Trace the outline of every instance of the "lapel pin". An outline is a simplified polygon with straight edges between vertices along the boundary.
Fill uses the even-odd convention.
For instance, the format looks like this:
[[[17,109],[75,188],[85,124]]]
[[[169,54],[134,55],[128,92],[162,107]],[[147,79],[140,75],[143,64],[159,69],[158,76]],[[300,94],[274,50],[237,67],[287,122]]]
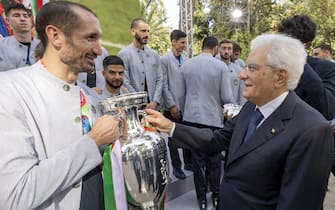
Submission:
[[[271,131],[272,135],[273,134],[276,132],[275,128],[272,128]]]

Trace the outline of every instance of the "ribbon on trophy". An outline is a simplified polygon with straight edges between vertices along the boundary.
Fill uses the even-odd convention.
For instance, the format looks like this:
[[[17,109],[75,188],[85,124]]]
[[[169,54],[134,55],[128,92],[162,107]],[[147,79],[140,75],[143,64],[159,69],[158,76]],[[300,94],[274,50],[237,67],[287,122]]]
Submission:
[[[112,174],[112,170],[110,154],[112,149],[112,145],[108,145],[105,149],[103,155],[103,183],[104,195],[105,209],[108,210],[114,210],[116,209],[116,205],[114,191],[113,179]]]
[[[113,145],[109,145],[105,148],[103,156],[103,175],[105,206],[105,210],[116,210],[116,209],[120,210],[127,209],[127,201],[125,193],[124,182],[121,165],[121,159],[120,142],[116,141]]]

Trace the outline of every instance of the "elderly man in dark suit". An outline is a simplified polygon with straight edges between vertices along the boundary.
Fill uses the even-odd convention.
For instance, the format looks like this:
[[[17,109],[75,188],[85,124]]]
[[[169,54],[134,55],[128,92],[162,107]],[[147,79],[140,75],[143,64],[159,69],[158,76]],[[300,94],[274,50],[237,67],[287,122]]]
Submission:
[[[278,35],[262,35],[252,41],[250,53],[243,71],[240,76],[245,83],[243,94],[248,100],[236,117],[226,123],[224,128],[213,132],[209,129],[195,129],[179,124],[173,124],[159,113],[152,110],[146,110],[151,115],[147,118],[158,130],[167,132],[174,136],[183,136],[177,140],[181,145],[195,148],[210,152],[222,149],[229,150],[224,177],[221,184],[220,205],[220,210],[321,210],[331,166],[331,161],[333,142],[332,128],[322,115],[299,98],[293,91],[298,83],[304,67],[306,56],[303,44],[296,39],[277,34]]]

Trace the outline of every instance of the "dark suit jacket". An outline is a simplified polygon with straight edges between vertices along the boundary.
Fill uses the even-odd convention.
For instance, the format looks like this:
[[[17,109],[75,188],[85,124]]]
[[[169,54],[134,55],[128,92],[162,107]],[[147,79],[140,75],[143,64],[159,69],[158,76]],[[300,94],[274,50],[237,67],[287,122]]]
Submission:
[[[335,64],[329,61],[324,60],[315,58],[308,56],[307,59],[307,64],[306,64],[298,86],[295,90],[298,96],[321,113],[326,119],[331,120],[335,118]]]
[[[208,129],[194,129],[177,123],[174,135],[182,147],[187,145],[200,150],[210,152],[217,151],[222,149],[229,150],[224,176],[221,186],[220,201],[220,210],[318,210],[322,205],[327,185],[331,164],[331,158],[333,143],[333,136],[331,128],[325,119],[314,109],[301,100],[294,92],[290,92],[284,101],[260,126],[245,144],[242,143],[247,127],[249,117],[255,106],[249,102],[245,104],[238,116],[225,124],[224,128],[213,132]]]
[[[335,95],[335,63],[332,62],[327,60],[316,58],[309,56],[307,56],[307,62],[320,77],[321,78],[323,83],[328,90],[331,91],[332,94]]]

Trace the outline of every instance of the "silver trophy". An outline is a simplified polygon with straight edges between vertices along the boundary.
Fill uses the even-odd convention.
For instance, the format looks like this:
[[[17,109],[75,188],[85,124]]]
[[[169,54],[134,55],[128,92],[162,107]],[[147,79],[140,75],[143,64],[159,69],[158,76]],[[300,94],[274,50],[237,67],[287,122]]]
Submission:
[[[163,196],[167,187],[168,179],[167,150],[166,145],[164,140],[157,132],[149,131],[141,126],[139,119],[139,115],[143,115],[145,119],[145,112],[138,109],[147,104],[147,92],[136,92],[108,98],[101,102],[103,111],[103,113],[108,114],[118,115],[121,120],[120,127],[120,139],[123,144],[121,148],[122,160],[122,166],[126,187],[131,199],[127,201],[146,210],[158,210]]]

